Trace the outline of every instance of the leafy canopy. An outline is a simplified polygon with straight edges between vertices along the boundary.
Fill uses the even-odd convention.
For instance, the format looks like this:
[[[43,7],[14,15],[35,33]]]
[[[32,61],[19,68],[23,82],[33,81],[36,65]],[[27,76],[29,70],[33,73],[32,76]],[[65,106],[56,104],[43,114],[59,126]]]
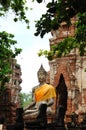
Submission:
[[[20,99],[21,107],[25,107],[31,103],[32,101],[32,93],[30,91],[27,95],[27,93],[20,93],[19,97],[20,95]]]
[[[68,54],[72,49],[77,48],[79,49],[79,53],[82,57],[86,52],[86,1],[84,0],[53,0],[47,4],[47,11],[45,15],[44,13],[40,19],[41,20],[36,21],[36,26],[35,24],[36,30],[35,36],[41,35],[39,36],[42,38],[43,38],[45,34],[50,32],[53,28],[53,30],[58,30],[61,25],[62,22],[66,22],[68,28],[71,24],[71,17],[72,19],[75,15],[78,19],[78,22],[74,23],[76,24],[75,36],[73,37],[68,37],[61,42],[56,45],[53,45],[50,51],[44,50],[40,50],[38,54],[39,56],[44,55],[50,60],[52,60],[54,58],[64,56]]]
[[[44,35],[52,30],[52,29],[57,30],[60,26],[62,22],[66,22],[68,27],[69,25],[70,27],[71,23],[70,18],[71,20],[71,18],[79,13],[83,13],[86,12],[86,1],[84,0],[53,0],[46,5],[47,9],[47,10],[46,14],[43,14],[41,18],[39,19],[41,20],[36,21],[36,26],[35,24],[36,30],[35,36],[36,36],[40,35],[41,37],[42,39]]]
[[[27,12],[28,8],[26,5],[27,5],[27,0],[0,0],[0,16],[4,16],[8,11],[8,14],[10,10],[11,11],[15,14],[14,21],[17,22],[18,20],[21,21],[25,21],[26,25],[27,23],[27,28],[29,28],[29,21],[26,15],[26,10]]]

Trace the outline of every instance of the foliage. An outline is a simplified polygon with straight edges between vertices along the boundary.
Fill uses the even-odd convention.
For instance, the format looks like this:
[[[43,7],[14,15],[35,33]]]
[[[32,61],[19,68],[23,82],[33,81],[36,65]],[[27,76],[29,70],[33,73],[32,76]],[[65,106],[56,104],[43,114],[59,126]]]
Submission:
[[[4,32],[0,32],[0,93],[2,93],[2,92],[5,88],[5,83],[8,82],[9,82],[9,76],[12,72],[10,64],[11,59],[16,57],[17,55],[21,53],[22,50],[20,48],[16,48],[15,45],[16,43],[17,45],[17,41],[13,40],[14,36],[13,34],[8,34],[7,32],[3,31]],[[0,0],[0,17],[4,16],[8,13],[9,14],[10,12],[14,14],[14,21],[17,22],[18,20],[23,21],[27,24],[27,28],[29,28],[29,21],[26,16],[26,12],[28,9],[29,8],[25,5],[27,5],[27,0]]]
[[[28,94],[24,93],[20,93],[20,97],[21,107],[25,107],[31,103],[32,101],[32,93],[31,92]]]
[[[14,35],[12,34],[8,34],[7,32],[3,31],[4,32],[0,32],[0,92],[2,92],[5,88],[5,83],[8,82],[9,82],[9,74],[13,73],[12,72],[10,64],[10,60],[13,58],[14,58],[19,54],[20,54],[22,50],[20,48],[16,48],[15,45],[16,44],[18,43],[14,40],[13,41]],[[11,48],[14,47],[14,49]]]
[[[78,44],[79,52],[82,57],[86,52],[86,12],[83,13],[79,13],[78,16],[78,21],[76,26],[77,28],[75,36],[76,40],[76,41]]]
[[[49,32],[53,29],[54,30],[58,30],[61,25],[62,22],[66,22],[68,28],[71,24],[71,18],[75,16],[75,14],[78,19],[78,20],[76,24],[76,29],[75,36],[73,37],[68,37],[61,42],[57,43],[57,44],[52,46],[50,51],[44,50],[40,50],[38,54],[39,56],[44,55],[50,60],[52,60],[54,58],[64,56],[71,52],[74,48],[78,48],[79,52],[79,53],[82,57],[86,52],[86,7],[86,1],[84,0],[81,1],[77,0],[58,0],[58,3],[57,0],[52,0],[52,2],[48,3],[46,7],[47,7],[47,11],[46,14],[43,14],[39,21],[36,21],[36,31],[35,36],[36,36],[40,35],[42,39],[43,38],[45,34]]]
[[[85,50],[85,45],[86,27],[85,23],[86,15],[86,1],[84,0],[51,0],[51,2],[48,2],[47,6],[46,4],[47,10],[47,12],[41,16],[40,20],[36,21],[35,28],[36,26],[36,31],[35,36],[36,36],[40,35],[42,39],[43,38],[45,34],[51,31],[52,29],[55,30],[59,29],[61,23],[65,21],[66,22],[68,27],[71,25],[71,21],[70,20],[73,16],[78,15],[80,23],[79,21],[77,24],[77,28],[75,36],[76,45],[78,43],[77,47],[78,46],[80,53],[80,55],[83,55]],[[15,16],[14,21],[17,22],[19,20],[24,20],[28,25],[28,29],[29,27],[29,21],[26,16],[26,12],[28,9],[27,5],[26,7],[27,1],[28,0],[0,0],[0,16],[5,15],[6,12],[10,12],[8,11],[11,10],[15,13]],[[56,56],[55,52],[47,52],[50,54],[47,57],[49,56],[50,60],[52,56],[54,53]],[[36,0],[39,3],[41,3],[45,0]],[[67,48],[66,50],[64,49],[64,54],[62,52],[62,56],[63,55],[66,54]],[[61,55],[61,51],[59,49],[60,53],[59,55]],[[69,51],[69,49],[71,47],[67,47]],[[63,45],[64,48],[63,42],[62,45],[59,46],[61,46]],[[65,40],[69,40],[69,38]],[[36,1],[35,0],[31,0],[34,1]],[[55,48],[57,48],[56,47],[52,47]],[[84,16],[84,20],[83,18]],[[64,42],[65,44],[65,41]],[[72,42],[71,43],[72,45]],[[58,49],[57,50],[58,52]]]
[[[48,58],[48,60],[53,60],[54,58],[64,56],[70,53],[72,49],[76,48],[77,45],[76,44],[75,38],[69,37],[67,38],[66,38],[61,42],[60,42],[57,44],[52,46],[50,51],[44,50],[39,49],[41,50],[39,50],[38,55],[39,56],[45,55],[46,58]]]
[[[40,35],[42,39],[43,37],[46,33],[47,33],[51,31],[51,29],[57,30],[60,27],[61,23],[65,21],[69,27],[71,24],[71,23],[70,19],[74,16],[79,13],[83,13],[86,12],[86,1],[84,0],[80,1],[82,0],[71,0],[73,1],[69,0],[52,0],[52,2],[49,2],[46,7],[47,7],[47,11],[45,15],[44,13],[41,18],[39,19],[41,20],[36,21],[36,26],[35,24],[36,30],[35,36],[36,36]]]
[[[57,57],[65,56],[71,52],[71,50],[74,50],[72,49],[77,48],[79,51],[79,55],[82,56],[86,53],[86,24],[85,26],[86,20],[86,13],[79,13],[78,16],[78,20],[76,24],[76,29],[75,36],[73,37],[68,37],[66,38],[62,41],[55,45],[52,45],[51,50],[51,51],[44,50],[40,50],[38,53],[39,56],[46,55],[44,56],[48,58],[48,60],[52,60]]]
[[[23,21],[21,20],[25,21],[26,25],[27,23],[27,28],[29,28],[29,21],[26,16],[26,12],[28,9],[28,7],[26,5],[27,1],[25,0],[0,0],[0,16],[6,15],[5,14],[5,13],[10,11],[11,9],[15,14],[14,21],[17,22],[18,20]]]

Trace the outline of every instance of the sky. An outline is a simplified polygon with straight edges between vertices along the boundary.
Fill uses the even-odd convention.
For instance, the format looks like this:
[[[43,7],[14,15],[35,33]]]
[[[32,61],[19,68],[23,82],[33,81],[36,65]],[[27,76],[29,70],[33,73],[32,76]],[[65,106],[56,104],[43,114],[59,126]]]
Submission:
[[[29,93],[31,90],[32,92],[32,87],[36,86],[38,83],[37,72],[41,65],[41,63],[47,72],[49,69],[49,64],[47,58],[43,57],[45,56],[40,57],[39,58],[37,54],[40,49],[48,50],[50,49],[49,42],[49,38],[51,38],[51,34],[50,33],[45,35],[44,38],[41,39],[40,36],[37,37],[33,35],[36,30],[35,28],[35,24],[34,20],[39,20],[42,14],[46,12],[45,3],[39,4],[37,2],[33,3],[29,2],[28,5],[34,9],[32,10],[28,10],[27,15],[27,16],[30,21],[30,30],[26,29],[26,24],[22,22],[16,22],[15,24],[12,19],[13,15],[11,12],[10,14],[5,16],[4,18],[0,19],[0,26],[1,30],[4,31],[8,31],[6,32],[14,34],[15,38],[14,38],[17,42],[17,43],[16,47],[21,48],[22,48],[23,51],[22,52],[17,58],[17,63],[21,65],[21,70],[22,74],[21,79],[22,77],[22,84],[21,82],[22,91],[20,92]],[[48,3],[48,0],[47,1]]]

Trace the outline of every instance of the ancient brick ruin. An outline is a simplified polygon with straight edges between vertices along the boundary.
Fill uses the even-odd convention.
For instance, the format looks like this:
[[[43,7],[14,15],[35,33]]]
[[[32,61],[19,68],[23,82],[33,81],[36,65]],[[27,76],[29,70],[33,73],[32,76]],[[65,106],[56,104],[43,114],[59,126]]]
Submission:
[[[63,74],[67,88],[68,96],[67,105],[67,109],[66,116],[71,114],[71,113],[76,111],[77,114],[81,114],[86,112],[86,78],[85,80],[86,74],[85,70],[86,66],[86,57],[85,55],[81,57],[81,56],[78,55],[78,53],[77,49],[74,49],[70,54],[64,57],[59,58],[55,58],[51,61],[49,61],[50,69],[50,79],[49,79],[51,84],[52,84],[57,88],[58,88],[59,78],[60,80],[60,75]],[[67,28],[66,23],[62,23],[62,25],[60,29],[56,31],[51,30],[52,38],[49,39],[50,43],[50,47],[55,44],[58,44],[59,41],[61,41],[68,36],[74,36],[75,28],[75,21],[77,20],[75,16],[72,20],[71,18],[72,23],[71,27]],[[58,98],[58,93],[57,96],[57,103],[59,99]]]
[[[10,75],[10,79],[9,83],[6,84],[6,89],[0,96],[0,118],[4,118],[5,123],[8,124],[13,123],[15,122],[16,114],[16,110],[19,106],[20,108],[20,103],[19,92],[21,91],[21,87],[20,85],[22,81],[21,76],[21,69],[19,64],[18,66],[16,59],[12,59],[11,62],[11,67],[13,71],[14,72]]]

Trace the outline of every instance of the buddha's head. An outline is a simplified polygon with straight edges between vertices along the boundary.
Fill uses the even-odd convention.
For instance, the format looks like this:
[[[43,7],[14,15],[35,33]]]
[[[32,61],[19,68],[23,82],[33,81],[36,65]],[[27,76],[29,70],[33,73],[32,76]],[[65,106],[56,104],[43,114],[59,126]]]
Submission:
[[[38,79],[40,83],[42,83],[46,82],[46,79],[47,73],[43,67],[43,65],[41,65],[37,73]]]

